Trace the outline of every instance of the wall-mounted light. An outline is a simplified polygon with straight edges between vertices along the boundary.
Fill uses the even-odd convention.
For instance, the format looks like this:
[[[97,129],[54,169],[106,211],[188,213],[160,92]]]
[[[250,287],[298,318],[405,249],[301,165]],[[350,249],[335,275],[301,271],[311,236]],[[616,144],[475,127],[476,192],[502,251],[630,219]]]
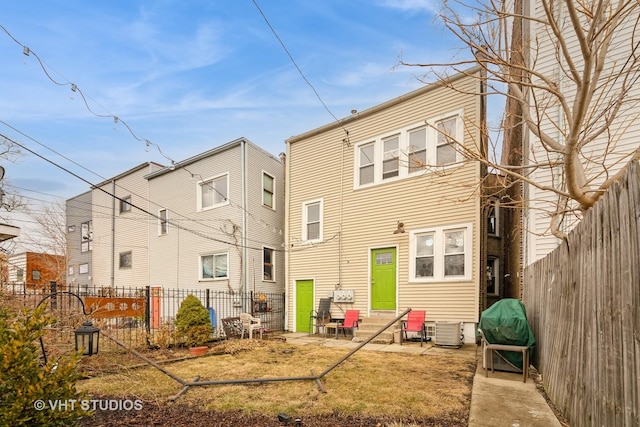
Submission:
[[[398,234],[403,233],[405,232],[404,227],[404,223],[399,221],[397,223],[397,227],[393,234]]]

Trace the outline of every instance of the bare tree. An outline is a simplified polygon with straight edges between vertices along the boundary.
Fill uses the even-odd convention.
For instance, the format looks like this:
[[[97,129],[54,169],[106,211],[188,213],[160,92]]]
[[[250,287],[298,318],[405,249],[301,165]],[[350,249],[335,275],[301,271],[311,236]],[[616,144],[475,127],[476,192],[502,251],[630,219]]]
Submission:
[[[633,0],[531,0],[531,9],[525,11],[522,0],[472,0],[468,1],[445,1],[439,15],[449,31],[455,35],[469,54],[454,63],[432,64],[418,64],[401,61],[403,65],[427,67],[436,77],[446,80],[447,71],[464,72],[472,65],[480,64],[486,71],[485,87],[488,95],[502,96],[506,101],[505,115],[497,131],[504,136],[502,161],[491,158],[488,151],[473,149],[456,144],[467,160],[480,161],[510,178],[504,185],[517,181],[526,183],[543,193],[554,194],[554,202],[548,205],[552,217],[550,231],[558,237],[562,236],[559,226],[566,214],[571,213],[579,218],[582,212],[590,208],[606,190],[624,171],[630,160],[640,158],[640,150],[637,140],[631,141],[627,133],[637,125],[640,112],[640,89],[637,81],[640,77],[640,2]]]

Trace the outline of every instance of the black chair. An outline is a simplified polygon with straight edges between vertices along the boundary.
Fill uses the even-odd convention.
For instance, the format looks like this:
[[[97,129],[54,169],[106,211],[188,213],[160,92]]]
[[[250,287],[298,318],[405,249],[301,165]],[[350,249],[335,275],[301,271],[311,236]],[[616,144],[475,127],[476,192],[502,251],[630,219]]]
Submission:
[[[313,333],[319,333],[319,328],[326,328],[327,323],[331,322],[331,312],[330,314],[331,298],[321,298],[318,305],[318,309],[310,311],[309,326],[309,336]]]

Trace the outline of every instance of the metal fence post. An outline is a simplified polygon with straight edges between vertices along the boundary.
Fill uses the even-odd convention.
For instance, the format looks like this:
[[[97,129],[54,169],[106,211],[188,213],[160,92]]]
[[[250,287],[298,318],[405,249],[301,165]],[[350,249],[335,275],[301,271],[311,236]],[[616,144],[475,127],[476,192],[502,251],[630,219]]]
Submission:
[[[148,286],[145,286],[145,318],[146,330],[149,335],[150,333],[151,314],[150,303],[150,286],[146,285]]]
[[[52,309],[56,309],[57,307],[57,293],[56,295],[57,289],[57,285],[55,281],[50,281],[50,292],[52,295],[50,303],[50,305]]]

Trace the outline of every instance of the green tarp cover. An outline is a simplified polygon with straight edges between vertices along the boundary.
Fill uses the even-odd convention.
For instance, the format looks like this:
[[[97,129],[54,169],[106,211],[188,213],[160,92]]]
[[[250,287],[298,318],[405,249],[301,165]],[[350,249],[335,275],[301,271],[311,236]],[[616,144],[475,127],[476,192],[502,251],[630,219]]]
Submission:
[[[514,299],[502,299],[494,304],[486,310],[482,312],[478,328],[482,330],[488,343],[513,345],[528,346],[531,360],[535,345],[535,339],[526,317],[526,312],[524,304],[520,300]],[[522,369],[523,360],[521,352],[501,352],[499,353],[510,363],[519,369]]]

